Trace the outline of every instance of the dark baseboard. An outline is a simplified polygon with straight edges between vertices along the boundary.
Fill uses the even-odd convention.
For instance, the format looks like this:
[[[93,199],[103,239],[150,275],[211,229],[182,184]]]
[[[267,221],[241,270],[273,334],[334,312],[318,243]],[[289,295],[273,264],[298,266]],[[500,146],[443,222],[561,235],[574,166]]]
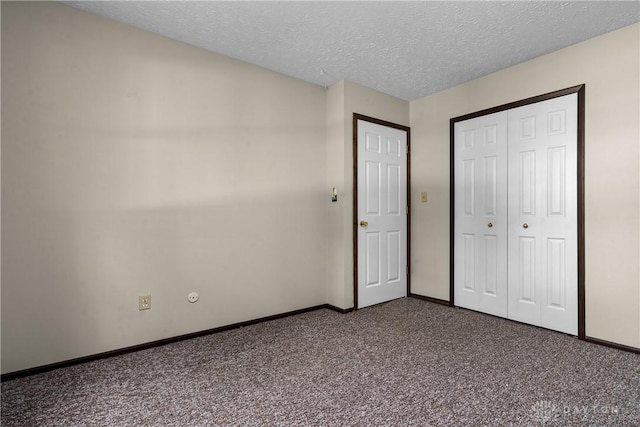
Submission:
[[[591,343],[600,345],[612,348],[637,354],[640,354],[640,348],[633,347],[604,340],[596,338],[585,336],[584,341]]]
[[[410,297],[423,300],[442,305],[449,306],[450,306],[450,302],[446,300],[439,299],[425,296],[416,294],[409,294],[409,298]]]
[[[150,342],[87,356],[72,359],[4,374],[0,376],[0,382],[9,381],[18,378],[39,374],[57,369],[117,356],[161,346],[177,342],[243,327],[304,313],[326,308],[342,313],[346,313],[354,309],[350,309],[344,310],[328,304],[320,305],[250,320],[205,330]]]
[[[354,311],[354,307],[348,308],[349,309],[344,309],[334,306],[330,304],[325,304],[325,308],[335,311],[339,313],[344,314]]]

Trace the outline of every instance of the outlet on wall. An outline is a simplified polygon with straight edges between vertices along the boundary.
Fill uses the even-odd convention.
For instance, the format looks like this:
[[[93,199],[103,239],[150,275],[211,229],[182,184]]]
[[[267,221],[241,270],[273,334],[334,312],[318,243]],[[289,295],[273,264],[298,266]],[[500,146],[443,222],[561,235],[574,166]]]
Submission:
[[[140,295],[138,301],[139,309],[140,311],[144,310],[148,310],[151,309],[151,297],[150,293],[145,295]]]

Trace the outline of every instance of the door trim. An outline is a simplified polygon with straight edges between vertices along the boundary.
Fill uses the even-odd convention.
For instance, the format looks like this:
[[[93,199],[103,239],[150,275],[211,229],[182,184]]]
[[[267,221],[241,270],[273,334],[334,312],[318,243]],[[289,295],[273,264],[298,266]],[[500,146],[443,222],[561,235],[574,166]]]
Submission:
[[[407,204],[408,208],[407,219],[407,263],[408,273],[411,271],[410,264],[411,209],[410,194],[410,146],[411,138],[410,127],[409,127],[356,113],[353,113],[352,140],[353,138],[353,202],[352,234],[353,242],[353,272],[354,270],[353,283],[354,311],[358,309],[358,228],[358,184],[357,180],[358,176],[358,120],[360,120],[384,126],[401,130],[407,132],[407,165],[406,169],[407,181]],[[410,274],[407,275],[407,296],[411,295],[410,288]]]
[[[454,211],[454,193],[455,189],[454,180],[454,129],[455,123],[498,112],[536,103],[571,94],[577,93],[577,108],[578,112],[577,123],[577,243],[578,269],[577,273],[578,287],[578,339],[586,340],[585,329],[585,231],[584,216],[585,208],[584,204],[585,158],[584,154],[585,124],[585,84],[579,85],[486,109],[450,119],[450,287],[449,306],[455,307],[454,294]]]

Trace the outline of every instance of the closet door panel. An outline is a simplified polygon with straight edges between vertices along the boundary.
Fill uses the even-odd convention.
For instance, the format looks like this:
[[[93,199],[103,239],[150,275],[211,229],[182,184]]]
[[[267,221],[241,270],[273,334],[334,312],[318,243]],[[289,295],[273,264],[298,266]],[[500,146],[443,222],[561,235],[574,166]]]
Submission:
[[[456,123],[454,128],[455,154],[454,244],[457,249],[454,254],[454,296],[456,305],[504,317],[507,313],[506,236],[507,228],[507,182],[507,112],[498,113]]]
[[[508,318],[572,334],[577,334],[577,94],[561,97],[509,110],[509,238],[509,259],[508,263],[509,297]],[[534,290],[529,292],[531,283]]]

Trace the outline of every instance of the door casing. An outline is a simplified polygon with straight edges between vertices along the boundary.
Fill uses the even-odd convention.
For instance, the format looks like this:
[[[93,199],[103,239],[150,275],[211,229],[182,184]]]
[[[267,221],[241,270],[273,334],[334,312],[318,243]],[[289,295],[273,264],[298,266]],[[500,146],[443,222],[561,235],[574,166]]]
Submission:
[[[540,102],[570,94],[577,93],[578,103],[577,133],[577,249],[578,323],[578,338],[584,340],[585,336],[585,238],[584,215],[584,166],[585,106],[585,84],[579,85],[491,108],[450,119],[450,296],[449,303],[450,307],[455,307],[454,292],[454,259],[455,247],[454,243],[455,233],[454,227],[455,199],[455,175],[454,152],[455,123],[466,120],[535,103]]]
[[[411,296],[410,287],[410,243],[411,217],[410,194],[410,148],[411,136],[409,127],[386,121],[363,115],[357,113],[353,113],[353,131],[352,135],[353,139],[353,216],[352,220],[353,246],[353,269],[354,273],[353,282],[353,287],[354,309],[358,310],[358,205],[358,120],[366,121],[372,123],[401,130],[406,131],[407,135],[407,162],[406,173],[407,177],[406,181],[407,205],[408,209],[407,214],[407,240],[406,238],[407,266],[408,270],[406,279],[407,287],[407,296]]]

